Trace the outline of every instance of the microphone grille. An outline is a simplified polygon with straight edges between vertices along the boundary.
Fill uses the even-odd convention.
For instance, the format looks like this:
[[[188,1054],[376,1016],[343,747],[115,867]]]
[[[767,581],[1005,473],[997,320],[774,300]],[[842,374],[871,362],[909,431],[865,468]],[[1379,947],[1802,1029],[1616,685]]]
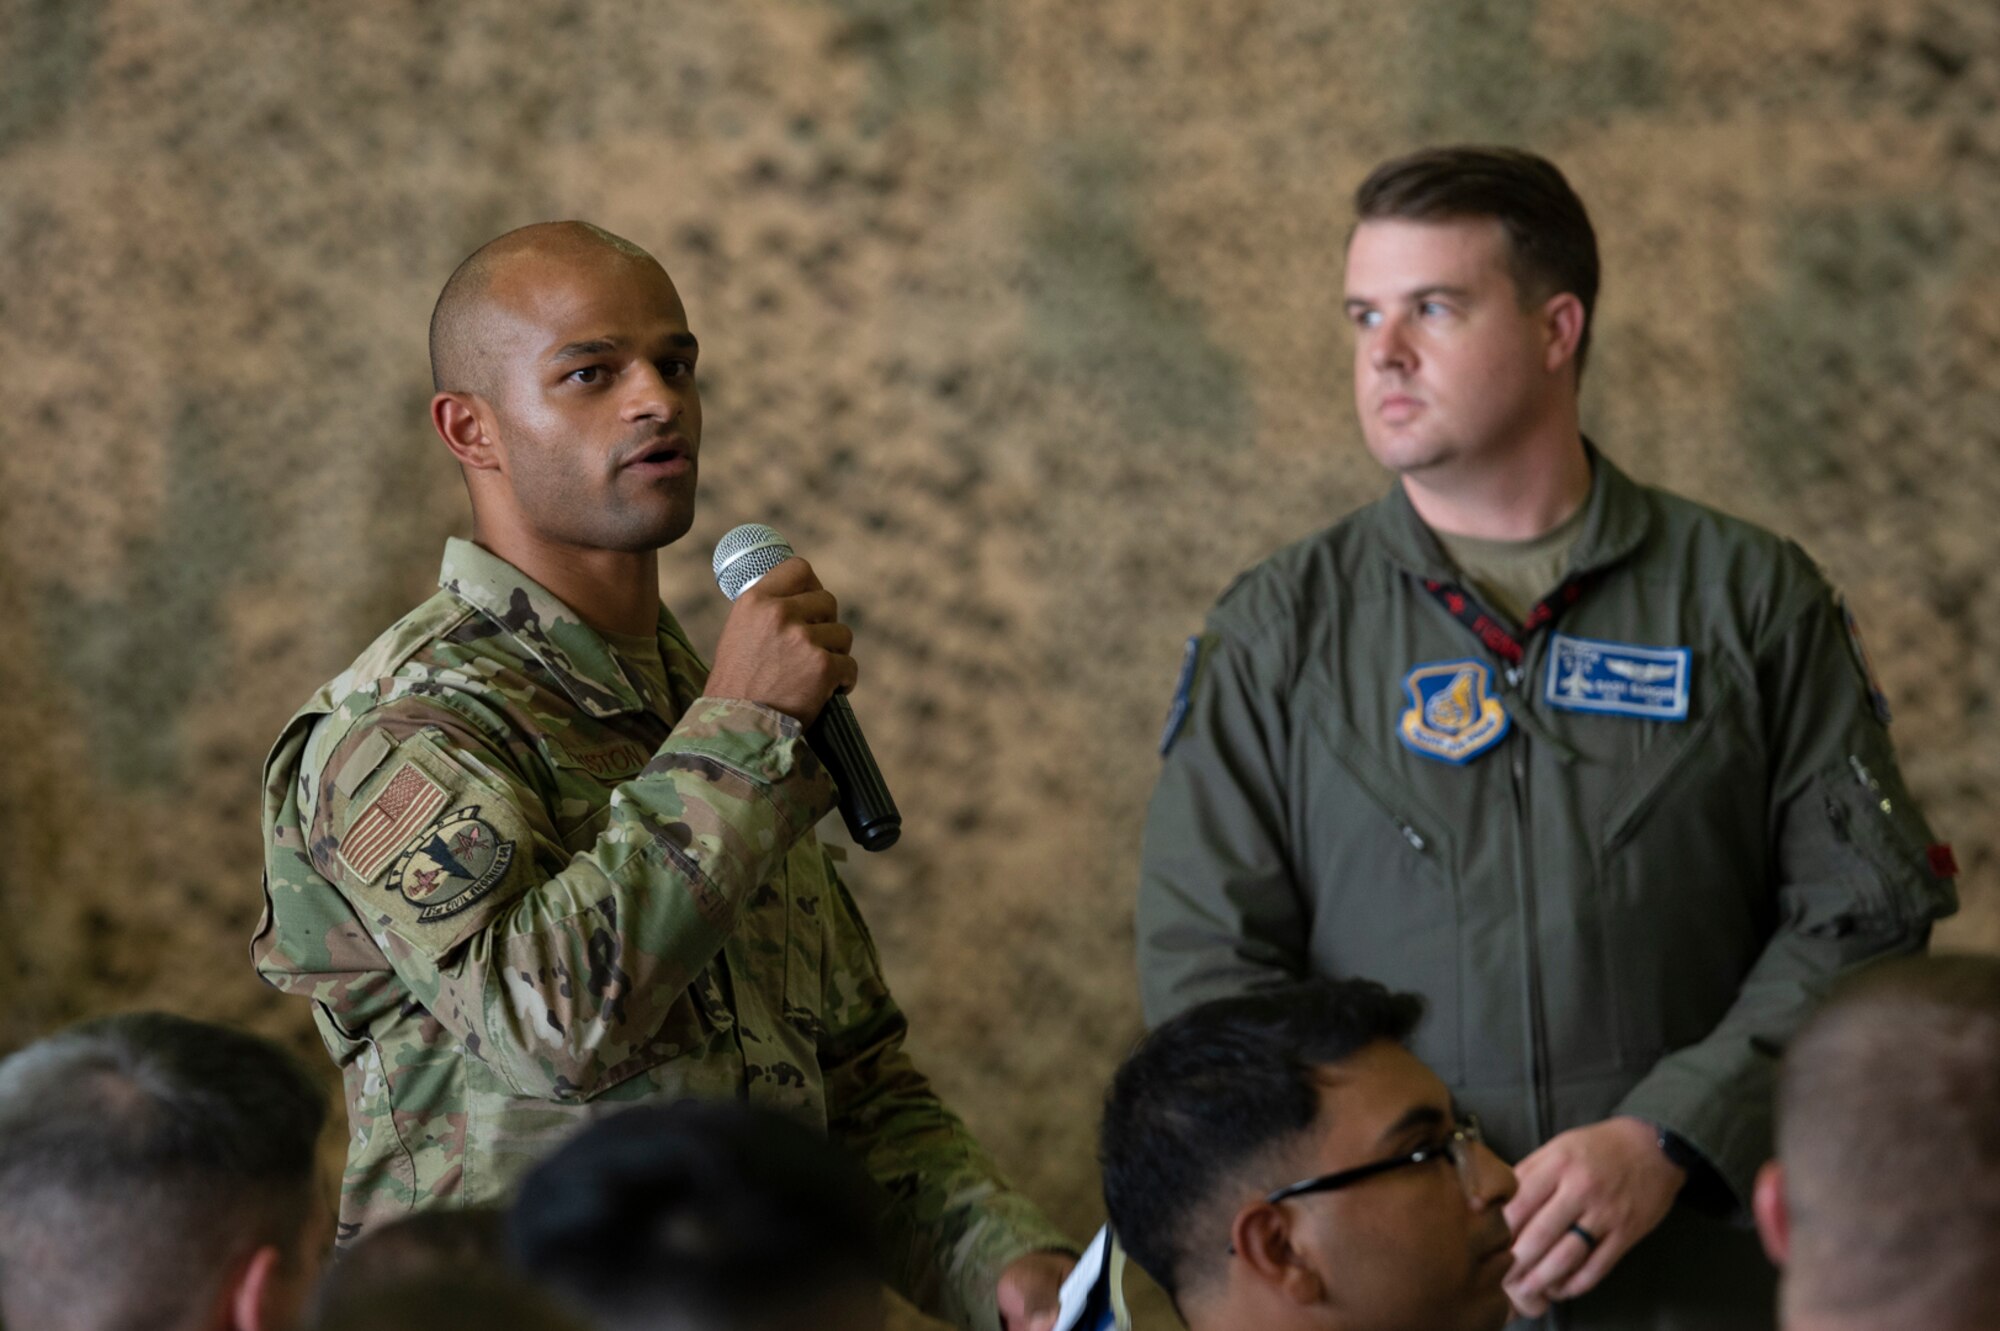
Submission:
[[[738,526],[727,533],[716,546],[713,558],[713,571],[721,592],[732,602],[776,565],[794,556],[794,551],[778,532],[764,524],[751,523]]]

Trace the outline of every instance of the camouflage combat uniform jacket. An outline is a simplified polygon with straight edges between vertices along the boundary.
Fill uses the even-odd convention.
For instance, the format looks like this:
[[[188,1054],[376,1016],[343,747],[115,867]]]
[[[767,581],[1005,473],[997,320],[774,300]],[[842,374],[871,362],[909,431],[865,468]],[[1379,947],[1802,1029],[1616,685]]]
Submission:
[[[662,698],[567,607],[494,554],[456,539],[446,547],[440,592],[394,626],[292,718],[267,761],[263,812],[266,906],[252,958],[268,983],[312,1000],[317,1027],[344,1077],[351,1135],[340,1210],[344,1243],[368,1225],[426,1207],[493,1203],[563,1136],[590,1118],[650,1097],[737,1096],[801,1113],[864,1162],[892,1200],[885,1236],[897,1286],[925,1308],[965,1325],[995,1325],[992,1289],[1001,1267],[1023,1253],[1068,1244],[997,1172],[901,1049],[905,1028],[857,909],[810,830],[832,804],[832,785],[792,719],[753,703],[701,697],[705,667],[664,607],[657,632],[670,693]]]

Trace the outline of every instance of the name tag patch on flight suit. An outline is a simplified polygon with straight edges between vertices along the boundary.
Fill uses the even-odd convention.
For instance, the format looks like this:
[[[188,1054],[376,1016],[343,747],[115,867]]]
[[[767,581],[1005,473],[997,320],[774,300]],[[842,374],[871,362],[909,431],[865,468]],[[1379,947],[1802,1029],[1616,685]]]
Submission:
[[[1398,735],[1406,746],[1422,755],[1455,764],[1465,764],[1498,743],[1510,728],[1510,719],[1493,692],[1491,669],[1479,661],[1462,660],[1421,664],[1410,671],[1402,682],[1413,706],[1402,714]]]
[[[1691,682],[1691,651],[1686,648],[1655,648],[1555,634],[1551,636],[1544,687],[1544,700],[1553,706],[1570,710],[1628,715],[1663,721],[1684,721],[1688,714]]]

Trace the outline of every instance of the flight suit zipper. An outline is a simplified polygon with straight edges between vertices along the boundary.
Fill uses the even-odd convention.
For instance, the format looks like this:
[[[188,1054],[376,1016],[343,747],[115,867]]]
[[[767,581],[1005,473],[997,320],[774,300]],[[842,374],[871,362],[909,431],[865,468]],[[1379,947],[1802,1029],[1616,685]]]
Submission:
[[[1523,1012],[1526,1038],[1524,1076],[1529,1095],[1531,1119],[1536,1142],[1545,1142],[1551,1134],[1544,1051],[1547,1046],[1545,1004],[1539,954],[1538,910],[1533,876],[1532,831],[1527,768],[1527,735],[1517,726],[1510,745],[1510,779],[1516,819],[1515,872],[1517,905],[1523,937]]]
[[[1548,1043],[1540,955],[1532,847],[1534,823],[1529,802],[1527,758],[1531,726],[1525,722],[1513,726],[1506,742],[1515,814],[1516,841],[1514,857],[1517,909],[1523,936],[1524,1075],[1527,1085],[1531,1121],[1537,1142],[1546,1142],[1552,1126],[1551,1089],[1546,1054]],[[1423,586],[1450,615],[1471,631],[1500,663],[1505,693],[1517,718],[1529,717],[1532,682],[1545,654],[1552,624],[1581,597],[1592,572],[1571,572],[1555,590],[1531,609],[1520,631],[1514,632],[1463,587],[1436,578],[1423,578]],[[1565,747],[1557,743],[1552,750],[1560,758]]]

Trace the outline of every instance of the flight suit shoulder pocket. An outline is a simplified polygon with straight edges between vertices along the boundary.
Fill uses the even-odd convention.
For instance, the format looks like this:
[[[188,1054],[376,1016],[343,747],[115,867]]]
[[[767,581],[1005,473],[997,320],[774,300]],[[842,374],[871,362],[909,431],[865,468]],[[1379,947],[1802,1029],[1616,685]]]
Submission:
[[[1823,767],[1814,780],[1828,836],[1850,857],[1858,889],[1856,895],[1869,913],[1888,925],[1919,928],[1954,911],[1958,903],[1954,880],[1938,863],[1949,856],[1934,854],[1930,830],[1903,783],[1892,756],[1883,751],[1854,752]]]

